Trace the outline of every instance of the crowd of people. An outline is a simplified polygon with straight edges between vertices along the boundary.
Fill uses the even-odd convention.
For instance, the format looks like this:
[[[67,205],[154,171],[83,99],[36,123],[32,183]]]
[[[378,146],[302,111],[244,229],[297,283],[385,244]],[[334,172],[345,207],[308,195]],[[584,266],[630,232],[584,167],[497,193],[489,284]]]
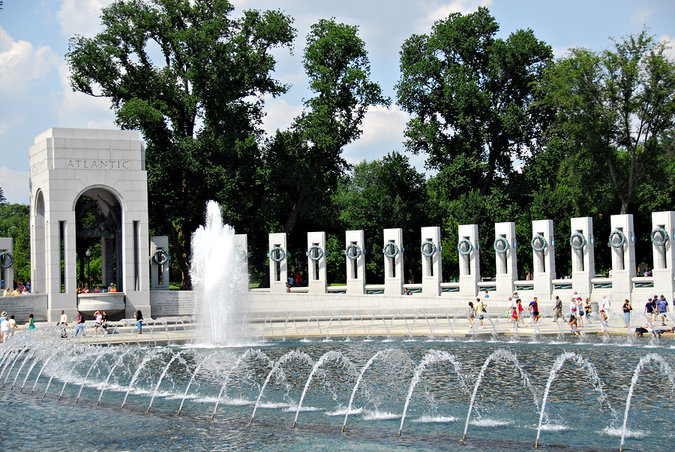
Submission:
[[[27,295],[31,293],[30,282],[17,282],[15,289],[13,291],[10,287],[6,287],[3,292],[3,296],[16,296]]]
[[[107,312],[97,310],[94,314],[94,336],[100,334],[109,334],[108,328],[109,326]],[[76,314],[74,338],[78,336],[82,332],[82,337],[86,337],[85,326],[85,316],[78,310]],[[63,309],[57,326],[61,326],[61,337],[64,338],[68,337],[68,318]],[[136,321],[137,334],[142,334],[143,316],[141,310],[137,310],[134,314]]]
[[[554,322],[561,320],[569,325],[570,333],[577,336],[581,334],[584,324],[591,325],[593,309],[590,297],[583,299],[575,292],[569,302],[567,315],[563,313],[563,302],[559,296],[555,296],[552,318]],[[665,327],[669,319],[669,304],[664,295],[655,295],[647,301],[644,311],[648,325],[636,329],[636,335],[641,336],[646,332],[653,333],[660,336],[661,334],[675,331],[673,328],[657,328],[653,325]],[[512,296],[508,298],[509,307],[504,315],[516,326],[536,326],[540,322],[541,316],[539,301],[537,297],[533,297],[528,306],[529,316],[524,315],[525,309],[518,292],[514,292]],[[468,303],[468,319],[470,327],[474,327],[475,319],[478,318],[481,328],[487,311],[487,303],[490,297],[486,289],[483,298],[479,297]],[[611,301],[606,295],[598,304],[598,312],[595,321],[599,320],[601,329],[604,334],[608,334],[608,326],[611,310]],[[629,299],[625,299],[621,307],[625,329],[630,327],[633,307]],[[527,317],[527,325],[525,321]]]
[[[4,310],[0,315],[0,343],[6,342],[9,338],[13,336],[19,327],[15,319],[15,314],[9,314]],[[27,326],[30,332],[35,329],[34,314],[31,313],[29,316],[29,321],[27,322]]]
[[[78,284],[77,291],[78,294],[97,293],[116,293],[117,291],[115,284],[111,282],[106,289],[106,285],[100,286],[102,285],[95,285],[90,291],[89,287],[83,284]]]
[[[294,273],[290,272],[286,283],[287,291],[290,292],[291,287],[300,287],[307,286],[307,281],[303,277],[301,272]]]

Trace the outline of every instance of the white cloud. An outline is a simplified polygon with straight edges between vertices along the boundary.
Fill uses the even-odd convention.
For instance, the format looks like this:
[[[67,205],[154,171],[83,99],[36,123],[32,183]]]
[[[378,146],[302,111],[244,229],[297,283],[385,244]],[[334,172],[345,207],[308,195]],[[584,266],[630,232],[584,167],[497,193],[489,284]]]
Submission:
[[[115,116],[111,108],[111,103],[108,98],[94,97],[78,92],[74,92],[70,86],[68,66],[63,61],[59,68],[60,78],[63,91],[61,101],[56,114],[58,118],[58,124],[69,127],[105,128],[103,129],[115,128],[113,121]]]
[[[49,46],[35,48],[29,41],[14,41],[10,35],[0,26],[0,95],[14,98],[22,96],[29,90],[31,83],[45,77],[58,66],[59,59]]]
[[[8,202],[13,203],[28,204],[30,199],[29,180],[29,171],[16,171],[4,166],[0,166],[0,188],[2,188],[4,195]]]
[[[11,131],[18,125],[22,123],[26,118],[25,113],[17,113],[9,109],[4,112],[0,114],[0,137]]]
[[[434,23],[439,20],[447,18],[450,14],[459,12],[463,15],[476,11],[481,6],[487,7],[492,5],[493,0],[452,0],[454,1],[440,5],[425,17],[417,21],[415,28],[418,33],[428,33]]]
[[[659,39],[660,42],[664,43],[667,47],[664,53],[669,59],[674,60],[675,60],[675,38],[672,37],[664,34]]]
[[[363,133],[360,139],[347,146],[344,151],[344,158],[350,163],[356,163],[361,161],[378,159],[393,151],[402,152],[405,126],[410,116],[395,104],[388,108],[382,106],[370,107],[363,121]]]
[[[650,16],[656,11],[656,7],[647,8],[649,7],[644,7],[639,9],[631,16],[630,21],[633,26],[640,27],[646,25],[648,21]]]
[[[287,102],[286,100],[278,98],[275,99],[270,96],[266,96],[264,110],[266,114],[265,118],[263,120],[263,129],[268,136],[274,136],[277,129],[281,130],[285,130],[289,129],[294,119],[303,111],[303,105],[293,105]]]
[[[572,46],[570,47],[552,47],[553,54],[555,59],[567,57],[570,55],[570,51],[577,46]]]
[[[92,36],[101,30],[100,17],[102,8],[111,4],[114,0],[64,0],[56,15],[62,32],[66,36],[70,36],[75,33],[85,36]]]

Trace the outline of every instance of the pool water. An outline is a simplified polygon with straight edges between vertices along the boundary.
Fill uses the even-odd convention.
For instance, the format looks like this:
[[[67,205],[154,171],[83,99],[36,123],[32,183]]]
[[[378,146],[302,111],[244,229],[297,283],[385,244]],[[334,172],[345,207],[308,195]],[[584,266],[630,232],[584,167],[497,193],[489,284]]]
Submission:
[[[228,348],[193,345],[155,346],[83,346],[44,338],[19,341],[5,345],[0,356],[0,383],[4,383],[4,395],[0,400],[0,424],[5,427],[0,443],[3,450],[71,450],[81,448],[92,450],[245,450],[454,450],[482,451],[534,449],[545,389],[550,384],[538,445],[559,450],[619,450],[628,391],[639,360],[649,354],[657,358],[643,364],[631,400],[624,450],[672,450],[675,391],[672,372],[675,361],[675,345],[671,339],[567,342],[541,339],[537,342],[500,340],[482,341],[377,340],[270,342]],[[566,353],[568,357],[552,379],[551,370],[557,358]],[[473,393],[475,397],[464,443],[460,443]],[[347,420],[344,420],[355,383],[359,381]],[[402,415],[410,393],[402,428]],[[411,381],[418,381],[411,393]]]

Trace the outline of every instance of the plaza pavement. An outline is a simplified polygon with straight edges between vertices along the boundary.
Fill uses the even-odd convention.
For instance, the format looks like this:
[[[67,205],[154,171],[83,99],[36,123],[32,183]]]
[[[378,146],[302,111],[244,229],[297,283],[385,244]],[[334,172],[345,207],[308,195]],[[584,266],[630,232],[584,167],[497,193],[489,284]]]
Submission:
[[[473,328],[465,317],[439,313],[435,314],[388,316],[373,315],[296,318],[250,318],[248,322],[248,336],[258,340],[278,341],[282,340],[368,338],[393,338],[460,339],[465,338],[488,339],[495,337],[573,337],[568,324],[563,320],[554,321],[551,316],[540,319],[535,327],[526,317],[523,325],[516,326],[507,318],[485,318],[482,328],[477,318]],[[163,344],[192,342],[196,340],[198,326],[192,323],[190,317],[175,317],[171,318],[147,319],[143,327],[143,334],[137,334],[135,322],[129,319],[110,323],[106,332],[100,328],[98,334],[94,336],[94,324],[88,320],[85,325],[85,336],[74,337],[75,328],[71,324],[67,329],[67,338],[60,338],[62,328],[42,322],[35,323],[38,329],[48,328],[61,340],[73,343],[96,345],[143,344]],[[614,313],[609,321],[606,334],[610,336],[634,335],[635,328],[649,326],[643,316],[635,316],[629,328],[625,327],[622,316]],[[600,321],[595,314],[590,321],[585,319],[584,326],[579,328],[581,336],[600,336],[604,334]],[[669,319],[666,327],[656,324],[656,328],[670,328],[674,323]],[[663,337],[675,337],[674,333],[665,333]]]

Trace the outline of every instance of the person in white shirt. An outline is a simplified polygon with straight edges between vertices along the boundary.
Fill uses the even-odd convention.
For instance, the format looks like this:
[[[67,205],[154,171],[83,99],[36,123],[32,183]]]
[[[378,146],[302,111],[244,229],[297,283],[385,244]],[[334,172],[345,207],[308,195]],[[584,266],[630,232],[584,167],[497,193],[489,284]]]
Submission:
[[[0,317],[0,343],[5,342],[9,336],[10,326],[8,317],[6,312],[2,312],[2,314]]]

